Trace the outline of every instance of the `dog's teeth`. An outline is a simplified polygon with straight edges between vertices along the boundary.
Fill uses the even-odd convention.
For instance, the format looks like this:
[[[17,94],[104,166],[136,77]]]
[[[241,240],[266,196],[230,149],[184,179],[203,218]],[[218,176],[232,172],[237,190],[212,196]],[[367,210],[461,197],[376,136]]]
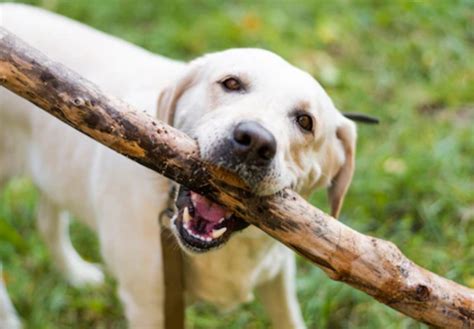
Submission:
[[[183,219],[184,223],[188,223],[191,219],[191,217],[188,210],[188,207],[185,207],[183,211]]]
[[[215,230],[213,230],[211,235],[212,235],[213,238],[216,239],[223,235],[226,232],[227,228],[225,227]]]
[[[223,216],[218,222],[219,224],[223,222],[225,219]]]
[[[207,238],[205,239],[208,243],[209,242],[213,240],[209,237],[205,237]]]

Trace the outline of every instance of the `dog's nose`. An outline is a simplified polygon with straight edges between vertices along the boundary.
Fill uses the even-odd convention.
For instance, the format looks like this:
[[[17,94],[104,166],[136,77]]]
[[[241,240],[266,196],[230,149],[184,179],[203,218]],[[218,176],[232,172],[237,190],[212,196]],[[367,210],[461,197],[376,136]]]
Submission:
[[[273,134],[266,129],[260,124],[254,121],[246,121],[238,124],[234,129],[233,135],[234,145],[234,153],[241,161],[261,166],[268,165],[275,156],[277,144]]]

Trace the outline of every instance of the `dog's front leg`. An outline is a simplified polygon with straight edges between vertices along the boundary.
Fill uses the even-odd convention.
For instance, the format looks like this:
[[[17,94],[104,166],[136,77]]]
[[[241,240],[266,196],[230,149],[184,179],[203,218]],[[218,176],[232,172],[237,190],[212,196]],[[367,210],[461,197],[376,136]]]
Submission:
[[[66,278],[71,284],[78,287],[86,285],[98,286],[102,284],[104,279],[104,275],[101,269],[97,265],[84,260],[77,252],[72,244],[69,234],[69,214],[63,211],[48,198],[44,195],[41,195],[38,205],[37,224],[40,233],[50,252],[55,264]]]
[[[288,254],[280,272],[272,279],[266,282],[257,287],[257,292],[272,323],[272,327],[276,329],[304,329],[305,327],[296,294],[295,281],[296,268],[294,255],[288,250]]]
[[[148,211],[149,205],[142,204],[138,205],[129,202],[122,207],[117,205],[102,214],[99,223],[99,233],[103,258],[111,272],[118,282],[118,294],[124,308],[130,329],[159,329],[164,328],[163,321],[163,283],[161,253],[161,246],[159,242],[159,229],[157,217],[158,210]]]

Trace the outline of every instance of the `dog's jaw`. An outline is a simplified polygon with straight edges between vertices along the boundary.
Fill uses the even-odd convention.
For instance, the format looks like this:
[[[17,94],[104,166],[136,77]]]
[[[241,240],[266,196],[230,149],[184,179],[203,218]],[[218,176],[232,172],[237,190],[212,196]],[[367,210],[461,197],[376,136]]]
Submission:
[[[209,251],[220,247],[228,241],[232,234],[247,227],[249,224],[237,217],[220,205],[215,203],[204,197],[184,187],[180,187],[176,201],[177,210],[172,220],[173,231],[177,237],[180,244],[183,249],[188,252],[201,253]]]

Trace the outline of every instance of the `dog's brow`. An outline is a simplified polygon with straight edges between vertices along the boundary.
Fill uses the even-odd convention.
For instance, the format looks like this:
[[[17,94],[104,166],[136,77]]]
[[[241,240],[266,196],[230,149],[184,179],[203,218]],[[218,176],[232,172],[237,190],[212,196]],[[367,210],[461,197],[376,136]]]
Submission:
[[[309,110],[311,106],[309,101],[305,100],[301,100],[297,102],[294,108],[299,111],[305,112],[309,112]]]

